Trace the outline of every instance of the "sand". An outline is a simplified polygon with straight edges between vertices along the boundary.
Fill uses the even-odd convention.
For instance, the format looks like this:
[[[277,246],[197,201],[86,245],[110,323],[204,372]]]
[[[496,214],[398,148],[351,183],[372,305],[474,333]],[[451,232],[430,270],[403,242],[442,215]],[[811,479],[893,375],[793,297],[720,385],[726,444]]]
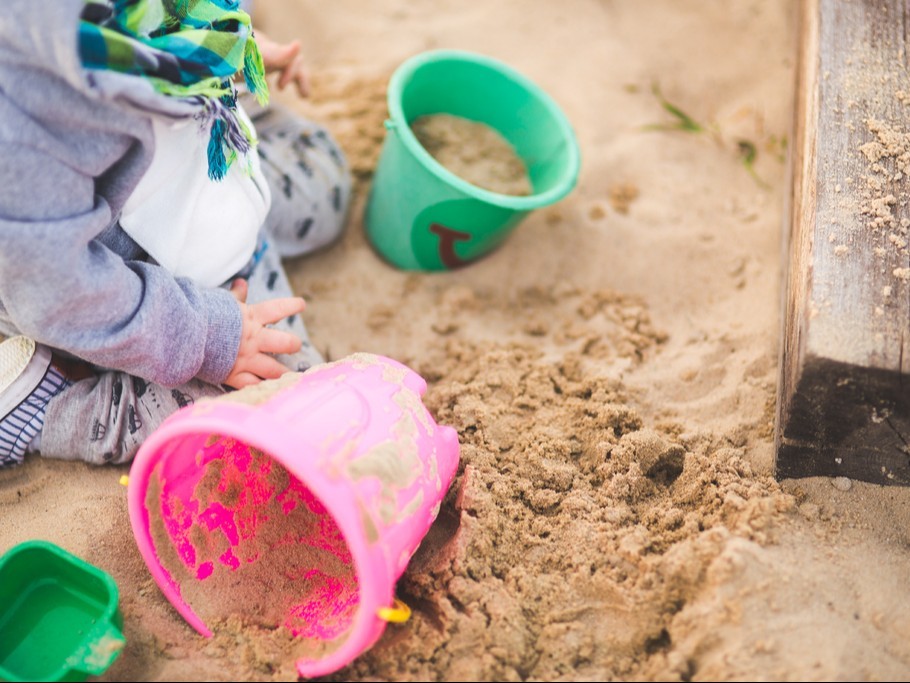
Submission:
[[[479,187],[496,193],[517,196],[526,196],[532,194],[532,188],[525,165],[507,140],[496,130],[485,124],[449,114],[441,113],[422,116],[412,122],[411,128],[418,141],[437,162],[460,178]]]
[[[777,481],[772,477],[774,408],[780,322],[781,238],[794,74],[795,4],[787,0],[568,0],[493,0],[485,3],[391,0],[257,0],[265,25],[277,39],[301,38],[312,70],[313,96],[306,104],[278,97],[330,125],[353,162],[358,193],[345,238],[327,251],[289,264],[293,286],[308,300],[307,321],[313,341],[330,360],[361,351],[387,355],[411,366],[429,381],[425,402],[439,421],[458,429],[463,460],[436,522],[398,585],[398,596],[414,610],[409,623],[389,626],[375,647],[329,680],[910,680],[910,600],[905,584],[910,558],[910,490],[827,478]],[[400,272],[379,259],[364,238],[361,214],[384,131],[384,86],[395,65],[414,53],[434,47],[469,48],[503,60],[535,80],[560,103],[577,131],[584,162],[578,188],[558,205],[532,213],[499,250],[459,271],[429,274]],[[284,641],[256,639],[241,624],[208,641],[191,630],[161,595],[134,546],[119,477],[128,470],[30,458],[24,467],[0,474],[0,550],[32,537],[55,541],[112,574],[119,586],[128,647],[103,680],[294,680]],[[653,92],[657,83],[664,98],[705,128],[701,133],[684,130]]]

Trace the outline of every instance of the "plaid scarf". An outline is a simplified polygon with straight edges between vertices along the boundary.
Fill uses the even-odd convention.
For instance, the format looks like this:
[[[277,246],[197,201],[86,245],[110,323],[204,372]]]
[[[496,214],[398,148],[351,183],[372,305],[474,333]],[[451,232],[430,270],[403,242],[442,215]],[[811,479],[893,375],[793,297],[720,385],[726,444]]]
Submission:
[[[233,77],[241,70],[249,89],[264,106],[268,101],[268,87],[265,80],[263,62],[254,38],[249,15],[239,9],[239,0],[86,0],[79,28],[79,47],[82,63],[86,69],[109,70],[143,77],[160,93],[200,105],[199,117],[205,126],[211,125],[208,147],[208,175],[214,180],[221,180],[237,157],[250,151],[255,143],[252,132],[237,115],[236,104],[237,93],[232,84]]]

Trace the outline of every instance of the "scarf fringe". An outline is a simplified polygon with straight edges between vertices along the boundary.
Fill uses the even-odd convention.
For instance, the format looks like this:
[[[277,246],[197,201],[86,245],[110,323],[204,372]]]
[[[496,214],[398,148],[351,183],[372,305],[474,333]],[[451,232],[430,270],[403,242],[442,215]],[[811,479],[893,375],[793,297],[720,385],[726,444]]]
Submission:
[[[251,93],[255,95],[258,102],[263,107],[268,105],[269,99],[269,91],[265,76],[265,69],[262,57],[252,32],[246,43],[244,53],[244,61],[243,72],[245,81]]]
[[[218,182],[223,179],[232,163],[240,156],[246,156],[255,145],[252,132],[237,114],[234,104],[234,95],[216,99],[205,100],[203,104],[203,125],[211,124],[210,135],[207,149],[209,178]]]
[[[227,159],[224,152],[224,144],[223,139],[225,126],[223,121],[219,120],[215,120],[212,124],[210,137],[207,149],[208,159],[208,175],[211,180],[216,181],[222,180],[226,174],[228,169]]]

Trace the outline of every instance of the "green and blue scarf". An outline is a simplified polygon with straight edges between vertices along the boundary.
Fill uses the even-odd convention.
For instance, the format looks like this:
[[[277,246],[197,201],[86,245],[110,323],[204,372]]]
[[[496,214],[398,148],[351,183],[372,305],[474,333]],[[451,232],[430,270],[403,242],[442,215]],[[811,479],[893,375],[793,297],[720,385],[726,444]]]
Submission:
[[[239,0],[86,0],[79,28],[79,47],[82,63],[86,69],[107,70],[144,77],[160,93],[200,105],[202,122],[212,124],[208,146],[209,178],[221,180],[233,162],[250,151],[255,143],[253,134],[237,114],[236,103],[237,94],[231,80],[242,71],[248,88],[264,106],[268,101],[268,91],[262,59],[254,39],[249,15],[239,9]]]

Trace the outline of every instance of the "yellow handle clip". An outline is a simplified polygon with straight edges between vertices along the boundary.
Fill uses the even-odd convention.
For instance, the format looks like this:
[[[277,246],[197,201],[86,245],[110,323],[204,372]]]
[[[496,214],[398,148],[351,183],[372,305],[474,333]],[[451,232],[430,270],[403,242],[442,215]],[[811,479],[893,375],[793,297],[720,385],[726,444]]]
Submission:
[[[380,608],[377,612],[377,616],[384,621],[391,623],[404,623],[408,621],[411,615],[411,611],[410,607],[400,600],[396,598],[393,603],[393,607],[386,607]]]

